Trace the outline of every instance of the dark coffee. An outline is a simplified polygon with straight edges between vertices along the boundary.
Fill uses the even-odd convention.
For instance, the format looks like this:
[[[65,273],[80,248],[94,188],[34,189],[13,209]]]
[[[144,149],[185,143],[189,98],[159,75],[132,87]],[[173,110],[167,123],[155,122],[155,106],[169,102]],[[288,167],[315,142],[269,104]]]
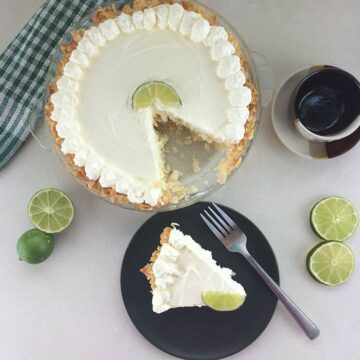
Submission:
[[[319,134],[332,129],[339,122],[343,115],[345,109],[345,105],[333,90],[328,88],[320,88],[312,91],[305,95],[299,105],[299,117],[303,125],[312,132]]]
[[[299,87],[294,100],[294,107],[295,115],[308,130],[318,135],[326,136],[335,134],[343,130],[351,124],[360,113],[360,84],[353,76],[340,69],[332,67],[324,67],[326,68],[313,73],[303,80]]]

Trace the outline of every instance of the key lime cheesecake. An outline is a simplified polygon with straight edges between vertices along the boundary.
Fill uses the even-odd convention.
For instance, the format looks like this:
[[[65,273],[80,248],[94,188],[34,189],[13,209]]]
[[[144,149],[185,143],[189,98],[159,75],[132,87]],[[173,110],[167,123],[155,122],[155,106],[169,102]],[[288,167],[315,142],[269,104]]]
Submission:
[[[225,183],[227,177],[240,164],[244,150],[254,134],[257,96],[256,91],[247,74],[247,61],[233,35],[216,22],[216,17],[186,1],[181,2],[140,0],[133,2],[132,7],[126,5],[120,13],[115,7],[99,9],[94,16],[94,22],[91,27],[73,32],[73,43],[63,45],[63,57],[58,67],[56,82],[50,86],[50,96],[46,108],[46,116],[58,148],[65,156],[70,169],[89,189],[115,203],[134,204],[141,209],[156,208],[168,203],[177,203],[189,190],[179,182],[179,172],[169,167],[165,160],[164,147],[167,139],[159,133],[159,124],[189,129],[195,140],[214,144],[226,149],[226,155],[217,167],[219,182]]]
[[[213,258],[211,252],[202,248],[191,236],[184,234],[174,226],[165,228],[160,237],[160,245],[153,253],[148,264],[140,270],[149,280],[152,291],[152,305],[154,313],[162,313],[172,308],[185,307],[196,307],[209,306],[215,310],[224,311],[235,310],[244,303],[246,296],[244,288],[231,278],[234,274],[230,269],[220,267]]]

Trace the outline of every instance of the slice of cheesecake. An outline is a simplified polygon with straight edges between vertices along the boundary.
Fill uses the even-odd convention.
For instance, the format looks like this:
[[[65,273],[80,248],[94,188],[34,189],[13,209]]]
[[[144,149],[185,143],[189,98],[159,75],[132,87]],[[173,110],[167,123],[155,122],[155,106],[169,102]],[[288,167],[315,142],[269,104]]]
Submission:
[[[231,278],[234,274],[231,269],[220,267],[212,257],[211,252],[204,249],[188,235],[184,235],[181,231],[175,228],[167,227],[163,231],[160,237],[160,245],[153,253],[148,264],[140,270],[145,274],[150,283],[153,297],[152,300],[153,311],[157,313],[162,313],[172,308],[181,307],[199,307],[206,306],[203,300],[203,293],[213,292],[238,296],[245,298],[246,294],[244,288],[238,283]]]

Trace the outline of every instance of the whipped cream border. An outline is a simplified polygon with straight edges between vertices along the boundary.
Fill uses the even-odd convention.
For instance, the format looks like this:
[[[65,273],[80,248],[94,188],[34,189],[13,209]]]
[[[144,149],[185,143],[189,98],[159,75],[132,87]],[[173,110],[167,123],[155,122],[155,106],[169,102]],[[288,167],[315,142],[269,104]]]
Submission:
[[[146,203],[155,207],[161,199],[162,191],[160,186],[147,186],[131,178],[126,174],[122,174],[112,169],[102,161],[100,157],[87,146],[79,134],[80,129],[76,119],[76,106],[78,102],[77,94],[80,80],[84,71],[89,67],[90,59],[98,54],[104,45],[118,36],[136,31],[150,31],[155,27],[180,33],[195,43],[201,43],[205,46],[210,48],[210,55],[213,61],[217,63],[216,75],[224,81],[224,90],[228,92],[230,106],[227,113],[227,124],[225,130],[225,137],[218,140],[231,144],[239,143],[245,134],[245,124],[249,116],[249,106],[252,99],[251,89],[245,86],[246,78],[241,68],[240,57],[234,54],[235,50],[233,46],[228,40],[228,33],[222,26],[210,26],[209,22],[198,13],[185,10],[178,2],[171,5],[163,4],[155,7],[137,11],[130,15],[122,13],[116,18],[107,20],[86,30],[76,49],[72,52],[69,61],[64,67],[64,75],[57,80],[58,91],[53,94],[50,99],[54,107],[50,118],[56,122],[56,129],[59,136],[64,139],[61,150],[64,154],[74,154],[74,163],[78,166],[84,166],[86,175],[91,180],[99,180],[101,187],[112,187],[119,193],[126,194],[130,202],[138,204]]]

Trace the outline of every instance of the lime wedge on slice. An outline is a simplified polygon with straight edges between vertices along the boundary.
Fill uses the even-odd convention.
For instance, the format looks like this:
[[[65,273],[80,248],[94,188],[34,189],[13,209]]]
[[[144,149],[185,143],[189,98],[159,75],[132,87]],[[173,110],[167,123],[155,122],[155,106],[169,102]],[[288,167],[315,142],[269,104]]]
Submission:
[[[207,306],[216,311],[233,311],[239,308],[244,302],[246,298],[246,295],[237,294],[233,293],[228,293],[212,291],[206,291],[202,293],[202,297],[203,301]]]
[[[349,279],[355,267],[355,260],[354,255],[350,248],[342,242],[334,241],[324,241],[313,248],[309,253],[307,257],[306,264],[308,270],[312,277],[319,282],[326,285],[333,286],[339,285]]]
[[[28,206],[28,212],[31,223],[37,228],[47,233],[57,233],[67,228],[73,220],[74,212],[74,208],[70,199],[62,192],[56,189],[48,188],[50,189],[44,189],[38,192],[32,197]]]
[[[179,106],[182,104],[180,99],[174,88],[167,84],[163,82],[159,81],[151,81],[143,84],[136,89],[133,95],[132,102],[133,108],[137,110],[143,108],[152,106],[155,100],[159,101],[162,105],[167,106]]]
[[[358,214],[354,206],[346,199],[339,197],[330,197],[318,202],[313,208],[310,215],[310,220],[313,230],[322,238],[326,240],[332,240],[343,241],[349,238],[356,230],[359,220]]]

